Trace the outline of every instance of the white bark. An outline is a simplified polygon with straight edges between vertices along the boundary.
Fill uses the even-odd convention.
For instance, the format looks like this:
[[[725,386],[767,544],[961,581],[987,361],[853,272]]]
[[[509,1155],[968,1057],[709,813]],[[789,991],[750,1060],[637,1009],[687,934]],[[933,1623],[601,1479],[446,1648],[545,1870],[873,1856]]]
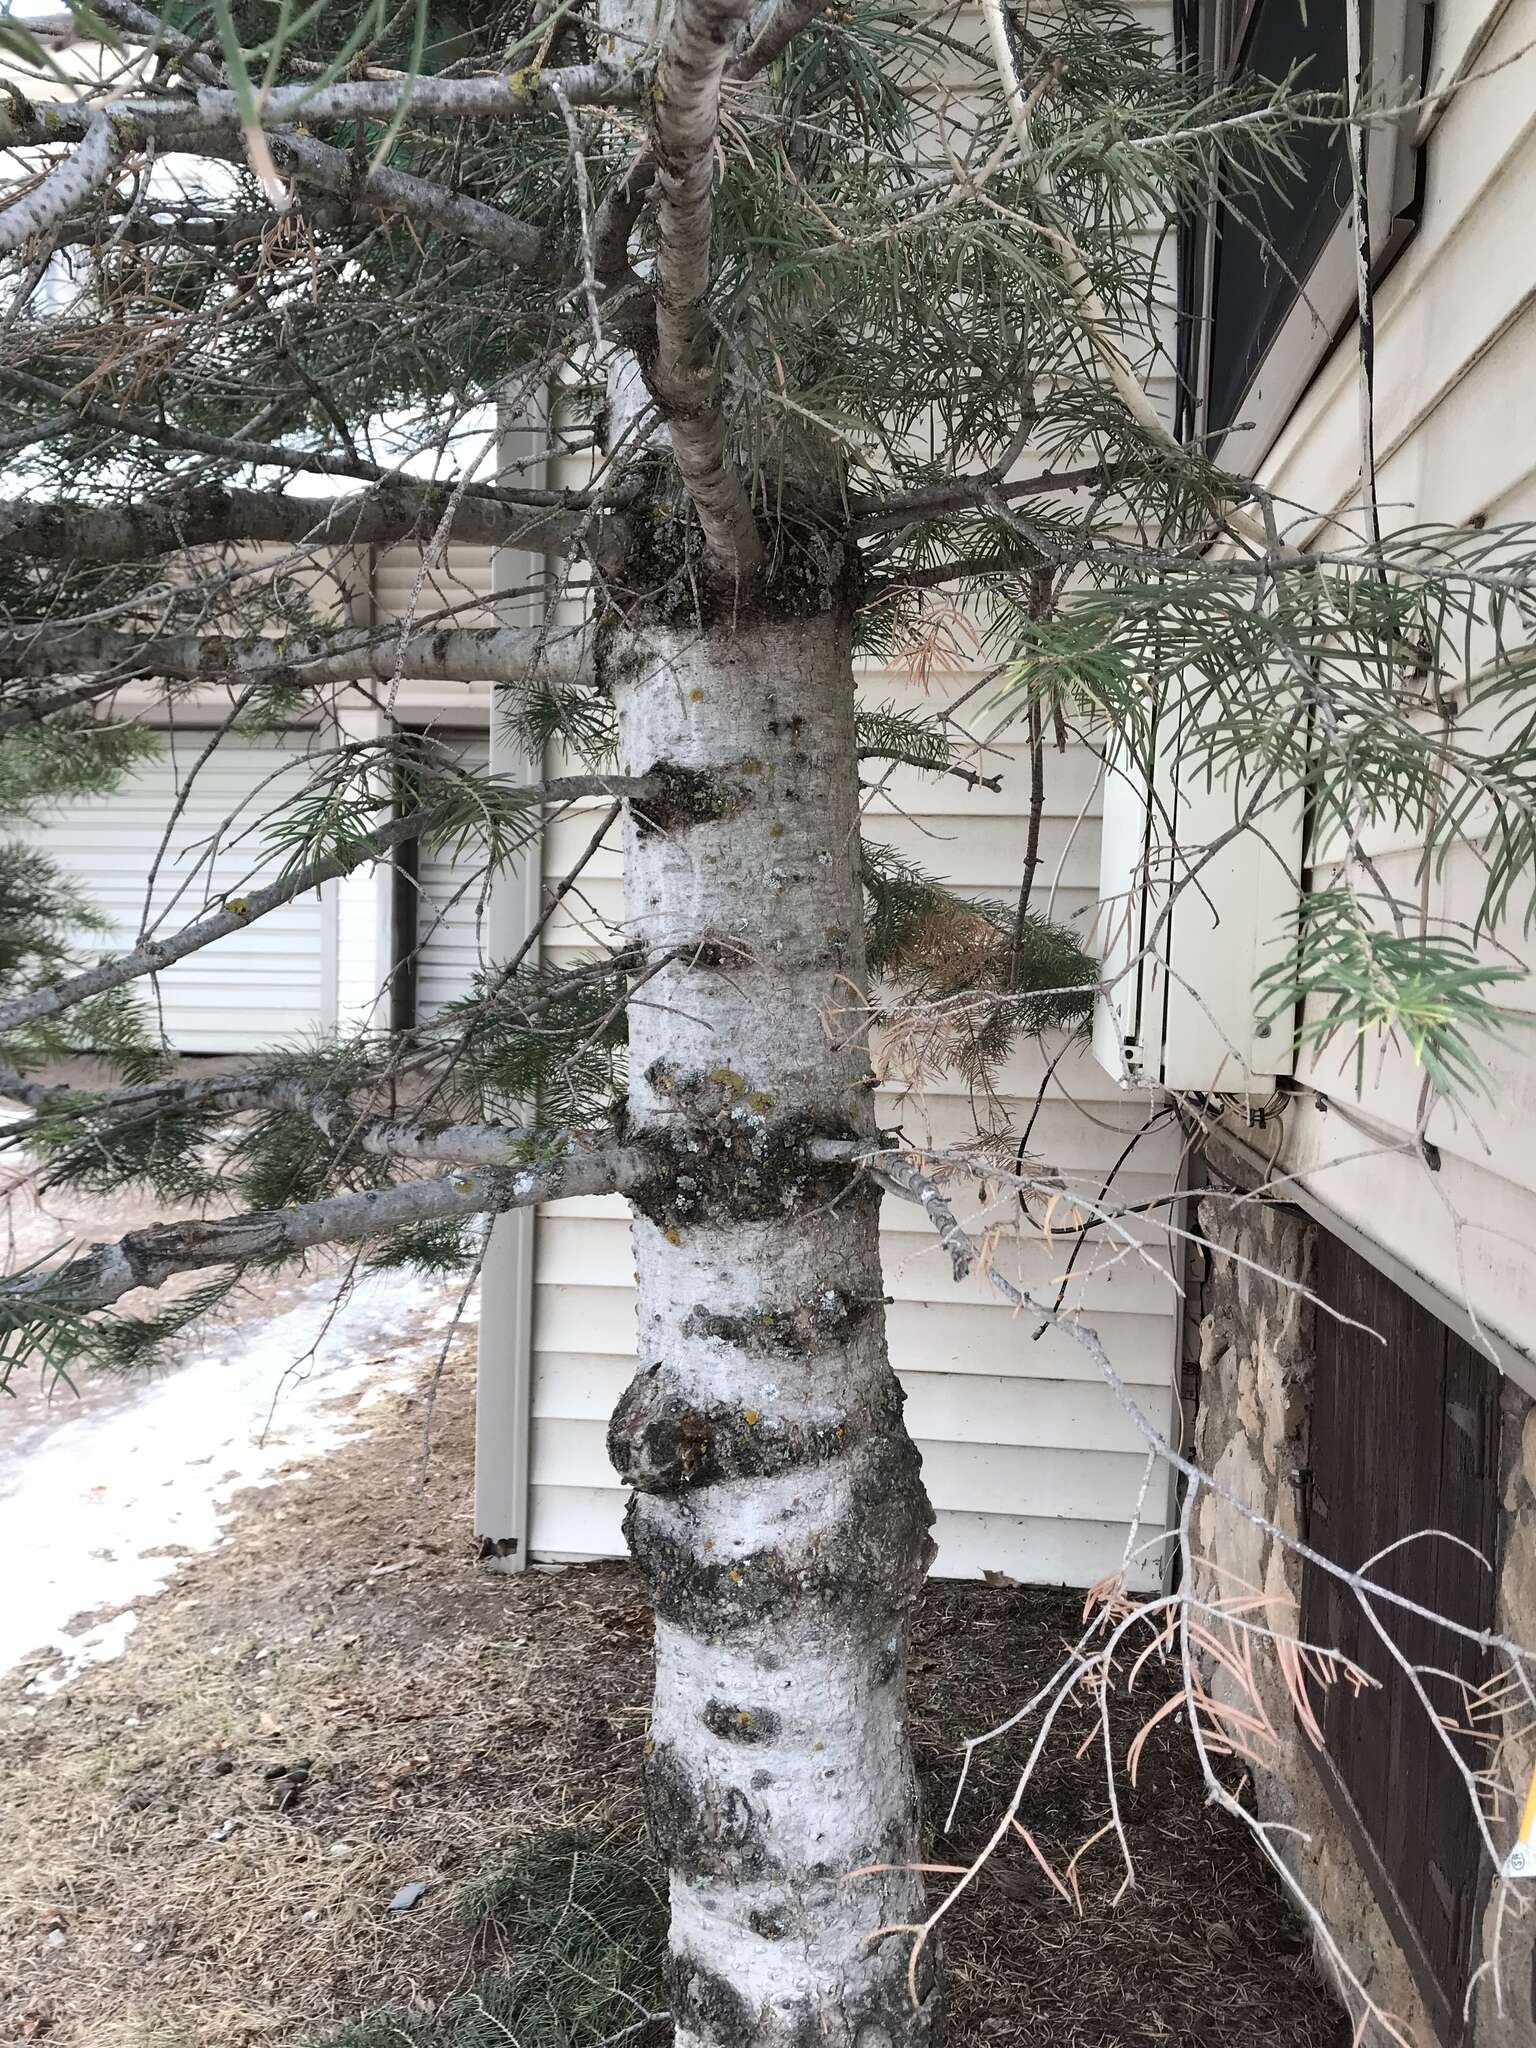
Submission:
[[[614,1461],[637,1487],[627,1529],[657,1606],[657,1685],[650,1778],[653,1825],[672,1874],[672,1991],[679,2048],[884,2048],[931,2039],[933,1999],[914,2012],[907,1993],[905,1939],[870,1940],[879,1927],[921,1919],[917,1795],[906,1726],[905,1649],[909,1611],[927,1565],[929,1513],[886,1354],[875,1192],[842,1165],[815,1164],[816,1140],[873,1141],[870,1078],[857,995],[864,979],[853,695],[847,623],[835,608],[787,622],[759,618],[619,643],[610,662],[626,771],[667,764],[718,775],[722,812],[629,824],[625,903],[632,937],[657,952],[682,933],[716,932],[747,956],[722,965],[679,960],[651,979],[631,1018],[630,1138],[660,1163],[658,1180],[636,1199],[639,1369],[610,1430]],[[852,1879],[871,1863],[899,1867]]]

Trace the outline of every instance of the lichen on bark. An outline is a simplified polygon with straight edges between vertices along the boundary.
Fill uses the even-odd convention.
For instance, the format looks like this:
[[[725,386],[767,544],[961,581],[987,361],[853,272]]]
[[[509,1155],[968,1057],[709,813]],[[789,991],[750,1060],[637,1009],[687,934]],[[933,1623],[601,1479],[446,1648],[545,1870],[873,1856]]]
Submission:
[[[798,606],[683,622],[631,618],[605,642],[625,773],[664,760],[700,787],[728,775],[735,799],[727,813],[689,805],[662,826],[631,818],[624,855],[629,935],[658,958],[690,932],[718,936],[720,953],[671,957],[631,1011],[631,1087],[623,1139],[653,1163],[633,1215],[641,1367],[614,1415],[609,1441],[616,1467],[635,1488],[625,1528],[657,1613],[657,1687],[648,1771],[653,1827],[671,1874],[671,1984],[680,2048],[927,2048],[939,2026],[931,1985],[914,2010],[907,1990],[905,1942],[875,1932],[922,1917],[917,1795],[907,1730],[905,1655],[910,1612],[931,1555],[930,1512],[885,1347],[876,1191],[851,1165],[817,1163],[812,1140],[874,1138],[865,1012],[850,614],[834,575]]]

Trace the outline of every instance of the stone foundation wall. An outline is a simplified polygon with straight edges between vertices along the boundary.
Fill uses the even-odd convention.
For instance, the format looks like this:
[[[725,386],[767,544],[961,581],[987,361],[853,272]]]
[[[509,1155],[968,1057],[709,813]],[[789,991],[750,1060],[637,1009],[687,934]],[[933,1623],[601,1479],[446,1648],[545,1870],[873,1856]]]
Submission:
[[[1192,1197],[1194,1245],[1188,1276],[1189,1379],[1194,1380],[1196,1460],[1235,1498],[1293,1538],[1304,1529],[1315,1310],[1302,1292],[1313,1269],[1318,1226],[1296,1207],[1241,1197],[1255,1182],[1242,1155],[1219,1148],[1210,1155],[1207,1187]],[[1423,2047],[1442,2042],[1314,1761],[1276,1658],[1256,1645],[1253,1662],[1258,1700],[1277,1739],[1271,1767],[1254,1771],[1255,1805],[1261,1817],[1301,1832],[1274,1838],[1368,1995]],[[1521,1642],[1536,1645],[1536,1407],[1507,1381],[1502,1390],[1502,1511],[1497,1628]],[[1230,1597],[1250,1587],[1274,1603],[1266,1617],[1279,1629],[1297,1629],[1302,1571],[1293,1551],[1207,1492],[1194,1521],[1202,1584]],[[1530,2048],[1536,2041],[1533,1971],[1536,1884],[1506,1903],[1500,1948],[1504,2011],[1497,2012],[1490,1976],[1479,1981],[1472,2024],[1455,2048]],[[1523,1791],[1536,1764],[1536,1734],[1507,1731],[1500,1773]],[[1214,1696],[1252,1710],[1238,1687],[1217,1667],[1211,1680]],[[1490,1954],[1499,1886],[1492,1885],[1484,1925],[1484,1955]],[[1512,1836],[1519,1805],[1494,1827],[1500,1847]]]

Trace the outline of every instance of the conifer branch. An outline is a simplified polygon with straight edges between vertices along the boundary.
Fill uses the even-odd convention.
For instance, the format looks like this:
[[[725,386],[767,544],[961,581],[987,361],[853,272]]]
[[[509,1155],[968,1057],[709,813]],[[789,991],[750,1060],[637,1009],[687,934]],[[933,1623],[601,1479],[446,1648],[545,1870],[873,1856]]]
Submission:
[[[412,484],[395,469],[354,455],[258,440],[244,433],[233,436],[215,434],[175,424],[151,414],[132,411],[93,397],[79,397],[72,391],[35,375],[6,367],[0,370],[0,380],[26,393],[63,405],[78,424],[109,429],[167,448],[241,464],[267,466],[355,480],[407,492]],[[463,502],[474,500],[521,511],[533,504],[581,510],[592,501],[583,494],[539,492],[462,481],[454,487]]]
[[[349,841],[343,850],[299,864],[275,881],[244,896],[228,899],[223,907],[166,938],[101,961],[51,986],[35,989],[0,1006],[0,1033],[9,1032],[57,1015],[111,989],[166,969],[177,961],[249,926],[304,894],[378,860],[432,828],[433,813],[425,809],[395,818]],[[570,802],[597,795],[643,796],[651,785],[644,780],[593,775],[564,778],[518,792],[533,815],[541,804]]]
[[[547,246],[541,233],[528,223],[469,194],[385,165],[360,165],[348,153],[295,130],[276,129],[266,139],[277,167],[301,184],[323,191],[363,217],[404,216],[422,226],[458,237],[509,261],[520,269],[538,272],[547,266]],[[0,116],[0,149],[68,140],[79,127],[78,110],[68,106],[34,107],[12,101],[8,116]],[[166,142],[175,129],[174,115],[196,111],[185,101],[164,102],[168,117],[157,124],[107,109],[120,151],[130,143]],[[236,128],[226,134],[216,123],[196,136],[196,153],[219,160],[243,162],[246,156]]]
[[[1122,403],[1151,441],[1181,461],[1187,454],[1160,419],[1111,328],[1110,316],[1089,274],[1076,240],[1059,222],[1055,188],[1036,143],[1031,123],[1032,97],[1025,94],[1016,69],[1003,0],[981,0],[999,82],[1004,93],[1010,121],[1027,177],[1043,206],[1041,229],[1056,251],[1064,279],[1076,303],[1087,335]],[[1042,73],[1042,86],[1053,75],[1049,64]]]
[[[383,218],[401,216],[467,241],[524,268],[537,270],[545,264],[546,246],[540,231],[502,210],[439,183],[378,164],[362,165],[350,154],[291,128],[269,131],[266,141],[280,167],[301,183],[329,193],[343,203],[343,214]],[[172,58],[185,75],[199,86],[217,88],[222,80],[220,67],[195,40],[129,0],[106,0],[96,11],[133,40]],[[200,154],[243,162],[245,150],[237,134],[203,137]],[[396,93],[405,81],[395,80]]]
[[[0,553],[37,560],[107,562],[138,561],[195,547],[260,542],[358,547],[436,541],[518,549],[561,556],[577,551],[606,558],[619,540],[612,520],[592,511],[559,509],[544,502],[558,494],[531,491],[526,509],[467,494],[452,506],[448,535],[439,532],[445,490],[401,480],[367,492],[326,498],[292,496],[283,492],[201,484],[124,504],[95,504],[80,500],[0,499]]]
[[[40,625],[0,632],[0,678],[45,678],[60,674],[110,674],[118,681],[139,677],[222,684],[251,683],[318,686],[367,680],[388,682],[401,675],[428,681],[515,682],[534,672],[561,687],[587,680],[585,637],[574,631],[563,641],[527,627],[421,629],[402,633],[398,626],[375,629],[350,628],[283,638],[188,635],[138,636],[95,627],[53,629]]]
[[[403,111],[418,121],[437,119],[507,123],[557,111],[560,97],[573,106],[626,106],[641,101],[650,74],[642,62],[605,57],[543,72],[537,68],[460,77],[422,73],[328,83],[275,85],[259,93],[254,111],[265,131],[335,122],[390,121]],[[230,89],[206,85],[188,97],[147,94],[126,95],[96,103],[30,102],[12,90],[0,147],[79,141],[94,121],[104,117],[114,125],[125,143],[153,141],[161,147],[193,150],[207,138],[235,137],[246,123],[240,97]]]
[[[467,1167],[441,1177],[345,1193],[284,1209],[251,1211],[234,1217],[150,1225],[62,1264],[0,1285],[0,1319],[14,1324],[33,1316],[80,1315],[104,1309],[138,1288],[159,1288],[178,1274],[259,1263],[268,1265],[327,1244],[355,1242],[426,1224],[467,1219],[573,1196],[623,1192],[640,1184],[652,1168],[646,1154],[630,1147],[581,1150],[571,1143],[556,1156],[516,1166]]]
[[[721,87],[733,37],[749,12],[749,0],[680,0],[670,17],[658,66],[654,125],[658,192],[656,354],[646,379],[670,427],[674,458],[698,513],[709,555],[723,575],[744,578],[761,560],[762,546],[746,489],[727,456],[713,341],[706,311],[712,276],[713,187]]]
[[[31,238],[51,230],[113,178],[124,154],[122,139],[109,119],[98,117],[90,122],[78,147],[27,192],[11,202],[0,214],[0,255],[12,254]]]

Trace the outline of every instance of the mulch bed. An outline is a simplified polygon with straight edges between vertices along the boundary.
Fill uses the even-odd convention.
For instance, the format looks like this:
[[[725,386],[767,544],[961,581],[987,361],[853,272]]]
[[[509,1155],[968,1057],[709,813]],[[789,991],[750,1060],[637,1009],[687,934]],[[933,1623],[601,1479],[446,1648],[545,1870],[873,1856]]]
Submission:
[[[547,1829],[578,1826],[630,1855],[645,1855],[639,1783],[646,1722],[650,1625],[636,1586],[620,1564],[508,1578],[475,1563],[469,1528],[473,1381],[468,1346],[459,1346],[437,1395],[428,1485],[417,1483],[421,1396],[400,1397],[370,1412],[378,1426],[304,1475],[251,1495],[230,1539],[145,1606],[126,1654],[40,1704],[24,1695],[25,1671],[0,1681],[0,1762],[8,1792],[0,1834],[0,2036],[81,2048],[220,2048],[321,2035],[384,2005],[431,2009],[463,1989],[478,1966],[452,1907],[464,1884],[498,1868],[512,1846]],[[1148,1743],[1136,1788],[1122,1791],[1138,1884],[1112,1905],[1124,1871],[1108,1841],[1078,1864],[1082,1916],[1057,1895],[1021,1841],[1006,1847],[945,1925],[951,2042],[1195,2048],[1343,2048],[1350,2030],[1313,1969],[1307,1944],[1240,1830],[1210,1811],[1177,1729],[1166,1723]],[[1054,1666],[1080,1612],[1078,1596],[1028,1588],[934,1584],[919,1617],[913,1675],[914,1729],[931,1808],[943,1818],[961,1739],[1003,1719]],[[1072,1754],[1094,1721],[1086,1702],[1041,1767],[1024,1819],[1057,1870],[1106,1816],[1102,1759]],[[935,1858],[959,1862],[993,1826],[1024,1750],[1017,1735],[979,1753],[954,1835],[933,1843]],[[1155,1688],[1116,1708],[1119,1747],[1161,1697]],[[404,1885],[427,1887],[410,1911],[387,1910]]]

